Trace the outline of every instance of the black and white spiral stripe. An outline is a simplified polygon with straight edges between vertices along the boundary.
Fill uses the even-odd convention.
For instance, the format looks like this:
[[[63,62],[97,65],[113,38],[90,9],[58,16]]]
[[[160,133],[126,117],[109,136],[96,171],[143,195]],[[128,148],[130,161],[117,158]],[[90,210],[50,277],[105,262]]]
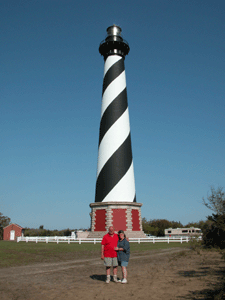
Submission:
[[[128,106],[127,102],[126,81],[125,75],[124,60],[121,56],[111,55],[105,61],[103,86],[102,101],[102,107],[99,140],[98,163],[96,189],[95,202],[113,202],[117,201],[132,202],[136,202],[133,163],[131,145],[130,128]]]

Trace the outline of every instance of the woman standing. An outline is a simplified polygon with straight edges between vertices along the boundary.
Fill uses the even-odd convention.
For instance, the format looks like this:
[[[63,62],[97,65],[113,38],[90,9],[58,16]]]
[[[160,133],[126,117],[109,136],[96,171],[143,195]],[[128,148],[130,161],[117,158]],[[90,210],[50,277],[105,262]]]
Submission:
[[[126,238],[126,237],[123,230],[118,231],[119,239],[117,247],[115,247],[116,252],[117,250],[117,255],[119,267],[120,265],[122,269],[122,275],[123,279],[122,279],[121,283],[127,283],[127,268],[130,255],[130,245]]]

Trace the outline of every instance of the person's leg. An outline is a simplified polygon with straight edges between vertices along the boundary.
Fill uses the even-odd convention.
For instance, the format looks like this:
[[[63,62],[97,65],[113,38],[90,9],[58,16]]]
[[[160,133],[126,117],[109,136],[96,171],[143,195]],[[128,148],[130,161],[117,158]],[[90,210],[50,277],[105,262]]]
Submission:
[[[115,282],[119,282],[117,278],[118,262],[117,258],[115,258],[117,257],[113,258],[113,281]]]
[[[106,274],[107,276],[110,275],[110,267],[106,267]]]
[[[109,283],[110,281],[110,267],[106,267],[106,273],[107,277],[106,275],[107,279],[106,277],[106,283]]]
[[[122,270],[123,278],[127,279],[127,271],[126,267],[122,266]]]
[[[117,267],[114,267],[113,270],[113,281],[116,282],[120,282],[122,281],[118,279],[117,274]]]
[[[117,266],[113,267],[113,275],[116,276],[117,276]]]
[[[124,266],[122,266],[122,270],[123,278],[121,282],[122,283],[127,283],[127,268]]]
[[[112,259],[107,257],[104,258],[104,263],[106,267],[106,283],[109,283],[110,281],[110,270],[112,263]]]

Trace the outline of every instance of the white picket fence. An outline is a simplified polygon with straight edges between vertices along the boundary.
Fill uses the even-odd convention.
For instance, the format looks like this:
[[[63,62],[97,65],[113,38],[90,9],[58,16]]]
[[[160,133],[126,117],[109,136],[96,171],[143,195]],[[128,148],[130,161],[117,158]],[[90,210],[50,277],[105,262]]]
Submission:
[[[56,236],[54,237],[17,237],[17,242],[37,242],[35,243],[42,242],[48,243],[53,242],[57,243],[62,243],[62,242],[70,244],[71,243],[80,243],[78,244],[85,243],[92,243],[96,244],[101,242],[102,238],[77,238],[61,236],[60,237]],[[189,242],[191,238],[189,237],[147,237],[145,238],[129,238],[129,242],[143,243],[144,242],[150,243],[163,242],[170,243],[177,242],[181,243],[185,242],[187,243]],[[198,240],[202,239],[201,238],[200,236],[197,240]]]

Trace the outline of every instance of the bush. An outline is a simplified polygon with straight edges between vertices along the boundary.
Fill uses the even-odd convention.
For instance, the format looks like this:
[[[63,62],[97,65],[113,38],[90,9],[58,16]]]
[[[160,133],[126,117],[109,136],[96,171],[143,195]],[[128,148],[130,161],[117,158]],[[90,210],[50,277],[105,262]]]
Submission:
[[[206,247],[216,247],[221,249],[225,249],[225,214],[221,215],[217,215],[213,214],[212,216],[208,217],[209,221],[211,221],[211,225],[210,225],[206,228],[203,231],[203,242]]]

